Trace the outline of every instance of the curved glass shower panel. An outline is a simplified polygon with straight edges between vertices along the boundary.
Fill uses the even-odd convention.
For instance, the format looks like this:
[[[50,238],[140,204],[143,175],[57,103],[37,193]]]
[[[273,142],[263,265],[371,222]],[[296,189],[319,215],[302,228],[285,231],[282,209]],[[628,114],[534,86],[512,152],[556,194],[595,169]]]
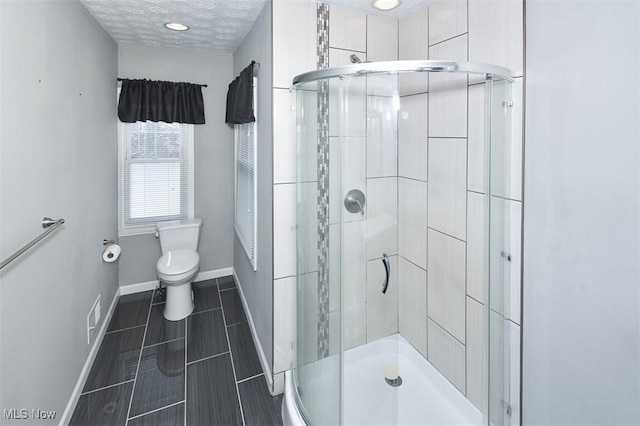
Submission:
[[[484,65],[435,61],[401,61],[359,64],[335,69],[318,70],[296,77],[297,133],[297,350],[293,374],[297,407],[308,424],[510,424],[513,411],[512,378],[518,374],[510,349],[513,340],[514,302],[519,296],[511,291],[518,253],[510,224],[515,214],[511,203],[511,82],[491,73],[509,74],[507,70]],[[431,73],[482,74],[487,80],[469,87],[467,79]],[[441,119],[454,116],[460,119],[450,136]]]
[[[497,426],[517,424],[519,420],[513,417],[519,405],[519,349],[513,345],[519,346],[520,302],[520,228],[521,203],[517,201],[519,191],[514,186],[513,165],[521,161],[513,156],[521,154],[512,148],[514,139],[512,134],[513,112],[515,106],[510,82],[500,78],[494,78],[487,82],[487,108],[489,131],[487,135],[488,163],[487,183],[489,197],[488,268],[488,298],[490,306],[488,335],[489,363],[488,368],[489,422]]]
[[[327,165],[329,152],[329,123],[328,119],[329,83],[326,79],[303,85],[295,91],[297,122],[297,208],[296,212],[297,220],[296,233],[297,247],[297,317],[296,352],[294,374],[298,407],[308,424],[340,424],[341,384],[341,319],[339,314],[341,299],[340,291],[330,292],[330,286],[340,287],[340,283],[330,283],[332,270],[340,271],[340,253],[330,246],[329,209],[329,170]]]

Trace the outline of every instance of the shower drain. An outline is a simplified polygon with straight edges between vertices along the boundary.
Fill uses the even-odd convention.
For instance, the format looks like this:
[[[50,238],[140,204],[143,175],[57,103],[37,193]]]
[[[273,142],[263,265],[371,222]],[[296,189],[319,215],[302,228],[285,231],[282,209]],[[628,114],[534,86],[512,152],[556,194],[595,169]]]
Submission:
[[[395,377],[397,378],[392,379],[385,377],[385,380],[387,384],[393,387],[400,387],[398,386],[402,385],[402,378],[399,376]]]

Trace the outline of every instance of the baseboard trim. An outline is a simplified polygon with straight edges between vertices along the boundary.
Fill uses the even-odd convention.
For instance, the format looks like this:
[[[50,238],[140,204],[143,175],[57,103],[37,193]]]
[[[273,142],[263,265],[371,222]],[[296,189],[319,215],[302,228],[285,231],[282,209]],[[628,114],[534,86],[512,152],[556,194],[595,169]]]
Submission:
[[[68,425],[70,421],[83,389],[104,337],[109,323],[112,317],[120,295],[120,289],[118,287],[108,310],[102,321],[102,324],[94,341],[86,360],[75,387],[64,411],[60,419],[59,426],[64,426]]]
[[[159,286],[159,282],[157,279],[152,281],[124,285],[120,286],[120,295],[125,295],[143,292],[146,291],[153,290]],[[199,272],[194,281],[195,282],[218,278],[233,275],[233,268],[231,267],[214,270],[204,271]]]
[[[274,383],[271,369],[261,344],[258,338],[253,319],[242,289],[242,285],[234,268],[233,272],[233,276],[237,284],[241,300],[247,317],[251,332],[256,348],[257,348],[260,361],[269,390],[272,395],[275,395],[274,390]]]
[[[160,285],[158,280],[151,281],[140,283],[131,284],[120,286],[120,294],[121,296],[143,292],[156,289]]]
[[[234,271],[232,267],[224,268],[215,270],[205,271],[200,271],[194,281],[201,281],[218,278],[234,275]]]

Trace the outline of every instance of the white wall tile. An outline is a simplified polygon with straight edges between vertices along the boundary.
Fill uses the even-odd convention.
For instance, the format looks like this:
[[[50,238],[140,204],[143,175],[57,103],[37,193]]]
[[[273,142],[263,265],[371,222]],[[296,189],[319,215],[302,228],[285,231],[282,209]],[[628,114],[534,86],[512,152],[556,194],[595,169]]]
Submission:
[[[300,117],[300,121],[295,122],[293,133],[293,155],[297,155],[296,168],[299,163],[299,168],[296,172],[296,178],[298,182],[307,182],[317,180],[317,130],[318,126],[317,113],[317,101],[316,92],[299,90],[295,92],[295,102],[293,106],[297,109],[296,114]],[[278,166],[279,159],[275,157],[281,153],[274,151],[274,169]],[[299,136],[304,143],[297,144],[295,133],[297,129]],[[276,126],[280,124],[274,121],[274,138],[276,135]]]
[[[428,321],[428,359],[450,382],[464,394],[466,392],[465,367],[465,346],[453,337],[430,319]]]
[[[398,253],[425,270],[427,266],[427,183],[403,178],[399,178],[398,193]]]
[[[367,177],[397,176],[398,172],[397,166],[398,160],[397,149],[398,151],[398,126],[397,122],[398,114],[398,97],[367,96]]]
[[[278,373],[292,368],[294,341],[296,333],[295,325],[296,323],[296,301],[295,297],[296,277],[291,277],[274,280],[274,307],[273,311],[274,319],[274,373]]]
[[[462,240],[466,240],[466,139],[445,139],[429,138],[429,168],[428,172],[429,182],[428,207],[428,226],[432,228]]]
[[[365,241],[366,225],[366,221],[356,221],[342,224],[342,256],[341,261],[343,294],[345,299],[344,306],[348,307],[365,303],[366,299],[366,245]]]
[[[491,162],[491,170],[492,194],[506,198],[521,200],[522,170],[522,79],[516,79],[509,89],[503,84],[493,84],[493,106],[491,150],[492,155]],[[513,101],[513,107],[504,106],[503,102]]]
[[[329,351],[330,355],[334,355],[339,353],[341,349],[340,347],[341,343],[341,318],[340,311],[333,311],[329,313]]]
[[[399,22],[399,39],[398,58],[401,60],[424,60],[429,59],[428,38],[429,31],[428,22],[428,8],[424,7],[398,20]],[[399,75],[400,94],[403,95],[419,93],[423,93],[427,91],[427,73],[419,73],[417,74],[403,74]]]
[[[279,185],[274,185],[274,270],[274,278],[281,278],[296,275],[296,211],[295,207],[296,203],[296,188],[295,184],[283,184]]]
[[[362,62],[367,62],[367,53],[353,50],[346,50],[333,48],[329,48],[329,67],[338,67],[343,66],[352,65],[351,56],[355,54]]]
[[[367,76],[367,94],[391,98],[399,96],[398,81],[398,74],[372,74]],[[398,105],[399,101],[396,98],[395,105]]]
[[[342,220],[346,222],[352,221],[365,220],[368,207],[364,207],[365,213],[364,217],[360,212],[352,213],[346,210],[343,201],[348,191],[355,189],[362,191],[367,197],[366,178],[366,137],[330,137],[330,171],[329,175],[330,183],[330,223],[338,223]]]
[[[472,192],[468,192],[467,217],[467,242],[466,246],[467,258],[467,294],[483,304],[485,300],[485,294],[488,253],[487,254],[488,241],[486,237],[487,228],[485,208],[486,199],[485,195]]]
[[[504,140],[497,131],[492,141],[494,156],[493,166],[492,190],[495,195],[516,200],[522,200],[522,148],[523,144],[522,131],[523,109],[522,96],[523,91],[522,78],[517,78],[512,85],[512,94],[509,100],[513,100],[513,106],[509,112],[512,119],[511,130]],[[486,145],[485,136],[488,123],[488,113],[485,106],[485,84],[469,86],[468,148],[469,152],[469,158],[468,189],[477,192],[485,192],[486,178],[485,174],[486,154]],[[501,91],[497,92],[496,96],[501,96]]]
[[[429,78],[429,136],[436,137],[467,137],[467,76],[453,73],[430,73]],[[446,41],[434,46],[430,47],[429,52],[430,59],[437,60],[467,61],[467,36],[463,35]]]
[[[344,80],[338,79],[331,79],[329,86],[329,130],[331,136],[357,136],[366,137],[367,91],[366,78],[363,76],[348,76]]]
[[[389,284],[386,293],[382,294],[382,289],[386,274],[384,266],[381,259],[369,260],[367,263],[367,343],[398,332],[398,256],[389,256],[390,270]]]
[[[385,178],[367,179],[367,200],[368,208],[366,225],[367,229],[367,259],[373,259],[381,257],[382,253],[386,253],[390,256],[398,253],[398,180],[394,176],[393,178]]]
[[[344,341],[345,349],[350,349],[362,345],[366,343],[366,329],[367,323],[366,319],[367,309],[366,303],[359,304],[348,306],[345,309],[343,321],[345,322],[343,329],[344,335]]]
[[[400,109],[398,115],[398,172],[399,176],[426,181],[427,179],[427,111],[429,95],[425,94],[407,96],[400,98]]]
[[[399,332],[420,352],[426,356],[427,350],[427,272],[399,256],[398,274],[399,288],[398,306],[399,324]]]
[[[520,202],[491,197],[491,230],[492,234],[490,252],[490,264],[491,308],[515,323],[520,323],[520,309],[521,287],[520,275],[521,265],[521,224],[522,206]],[[506,255],[510,255],[511,261],[507,260]]]
[[[329,46],[339,48],[350,50],[354,50],[362,52],[366,51],[367,22],[365,13],[354,9],[341,7],[334,5],[330,5],[329,16]]]
[[[297,233],[297,237],[300,251],[302,255],[298,261],[299,273],[306,273],[318,270],[317,247],[318,238],[317,231],[317,225],[315,220],[308,220],[298,223]],[[281,210],[288,209],[292,211],[286,214],[293,215],[294,221],[298,213],[304,214],[308,217],[316,218],[317,212],[317,182],[308,182],[293,185],[297,190],[297,205],[285,205],[281,207],[278,200],[274,197],[274,223],[278,223]],[[288,253],[295,265],[296,259],[296,247],[294,238],[293,254]],[[279,239],[279,231],[274,227],[274,240]],[[274,258],[274,264],[277,262]]]
[[[283,183],[294,183],[296,180],[296,158],[295,111],[295,97],[289,90],[283,89],[273,89],[273,167],[273,176],[274,184]]]
[[[427,72],[419,72],[417,73],[402,73],[398,75],[398,86],[400,95],[403,96],[411,95],[428,92],[428,79],[429,77]]]
[[[369,61],[393,61],[398,59],[398,20],[374,15],[367,15],[367,55]]]
[[[316,69],[316,38],[317,34],[316,13],[316,3],[303,1],[304,2],[281,0],[273,0],[273,87],[290,88],[294,76],[312,70]]]
[[[514,76],[523,76],[523,1],[519,0],[469,0],[469,60],[473,62],[485,63],[503,66],[512,70]]]
[[[522,144],[521,103],[522,87],[520,82],[511,84],[505,82],[497,81],[492,84],[492,92],[491,97],[492,101],[491,128],[491,194],[506,198],[517,199],[521,198]],[[507,102],[512,102],[514,106],[504,106]],[[513,117],[520,112],[520,118]]]
[[[429,45],[435,44],[462,34],[467,32],[467,0],[434,0],[429,6]]]
[[[428,7],[424,7],[415,11],[400,19],[398,24],[399,38],[399,43],[398,52],[400,60],[422,60],[427,58],[428,52],[429,18],[428,20]]]
[[[485,168],[486,158],[485,135],[487,120],[487,115],[485,109],[485,84],[469,86],[468,95],[469,95],[468,102],[468,190],[477,192],[484,193],[486,183]]]
[[[466,302],[467,315],[466,322],[467,326],[466,345],[466,367],[467,379],[466,396],[481,412],[483,409],[483,403],[486,392],[484,374],[486,358],[485,359],[486,345],[486,330],[485,307],[474,299],[467,297]]]
[[[302,306],[297,306],[296,321],[296,328],[306,331],[300,336],[296,336],[297,347],[296,348],[296,355],[298,362],[307,363],[317,360],[317,344],[318,296],[317,288],[318,284],[318,275],[316,271],[312,273],[303,274],[300,280],[297,280],[296,297],[299,303],[301,299]]]
[[[441,326],[461,342],[465,343],[465,297],[465,243],[436,231],[429,229],[428,234],[428,267],[429,275],[428,298],[428,315]]]
[[[329,308],[330,311],[339,311],[341,308],[341,299],[342,295],[341,288],[341,280],[342,272],[340,266],[342,262],[341,260],[342,248],[341,240],[342,224],[329,224],[329,282],[330,286],[329,291],[329,297],[330,301]]]

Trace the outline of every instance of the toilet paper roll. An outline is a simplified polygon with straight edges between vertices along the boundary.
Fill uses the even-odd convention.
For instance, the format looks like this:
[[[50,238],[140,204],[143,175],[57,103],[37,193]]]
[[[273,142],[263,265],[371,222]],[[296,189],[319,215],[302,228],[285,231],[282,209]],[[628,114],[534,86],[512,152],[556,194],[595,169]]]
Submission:
[[[121,247],[117,244],[110,244],[105,247],[105,248],[103,252],[103,261],[109,263],[115,262],[119,257],[121,253]]]

